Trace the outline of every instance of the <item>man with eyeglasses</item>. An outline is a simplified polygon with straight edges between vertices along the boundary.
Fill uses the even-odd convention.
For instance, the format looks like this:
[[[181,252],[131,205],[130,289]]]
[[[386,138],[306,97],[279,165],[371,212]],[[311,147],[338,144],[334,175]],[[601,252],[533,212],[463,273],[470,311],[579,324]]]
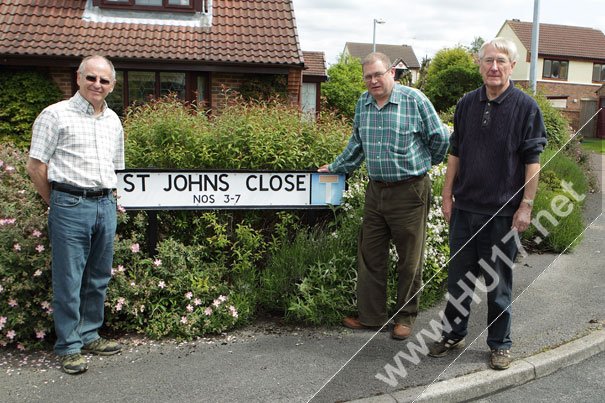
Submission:
[[[98,333],[104,318],[104,302],[113,262],[113,245],[116,228],[116,201],[114,192],[117,182],[116,169],[124,169],[124,136],[120,119],[106,104],[105,99],[112,91],[116,82],[114,66],[107,58],[97,55],[84,58],[77,71],[78,92],[70,99],[59,102],[44,109],[34,122],[31,146],[27,167],[28,173],[37,191],[49,206],[48,227],[52,257],[53,316],[57,340],[54,348],[66,373],[77,374],[87,370],[87,362],[82,353],[110,355],[120,352],[121,346],[116,342],[101,338]]]
[[[431,166],[443,162],[449,143],[449,131],[440,120],[432,104],[420,91],[396,83],[394,77],[395,71],[386,55],[377,52],[367,55],[362,62],[363,77],[368,90],[359,99],[356,105],[352,135],[346,148],[333,162],[319,168],[320,172],[350,172],[356,169],[365,161],[370,180],[366,190],[363,221],[358,244],[357,317],[345,317],[342,325],[354,329],[383,329],[389,320],[386,303],[389,250],[390,240],[394,243],[398,256],[397,269],[398,275],[397,300],[391,337],[402,341],[410,336],[418,312],[428,211],[430,203],[431,182],[427,174]]]
[[[476,279],[483,276],[487,292],[488,324],[487,344],[491,351],[489,362],[491,368],[501,370],[508,368],[511,362],[510,354],[511,340],[512,267],[516,257],[520,234],[530,225],[533,202],[537,189],[540,166],[539,157],[546,143],[546,132],[541,112],[535,100],[514,86],[510,79],[517,60],[517,50],[513,42],[503,38],[496,38],[483,44],[479,51],[480,71],[485,85],[467,94],[457,104],[454,116],[454,127],[443,192],[443,213],[450,226],[450,249],[451,257],[448,270],[448,301],[444,313],[442,339],[429,346],[429,355],[435,357],[445,356],[450,350],[464,347],[470,309]]]

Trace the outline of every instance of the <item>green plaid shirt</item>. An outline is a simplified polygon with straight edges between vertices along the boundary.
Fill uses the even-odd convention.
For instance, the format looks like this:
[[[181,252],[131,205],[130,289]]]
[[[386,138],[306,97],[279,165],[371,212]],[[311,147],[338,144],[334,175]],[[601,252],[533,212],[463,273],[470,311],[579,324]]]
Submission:
[[[431,167],[443,161],[449,145],[449,131],[439,118],[433,106],[425,95],[417,90],[397,84],[394,85],[389,101],[380,109],[373,98],[367,91],[362,95],[356,105],[353,132],[347,146],[329,167],[330,172],[350,172],[358,168],[365,159],[370,178],[377,181],[394,182],[427,173]]]

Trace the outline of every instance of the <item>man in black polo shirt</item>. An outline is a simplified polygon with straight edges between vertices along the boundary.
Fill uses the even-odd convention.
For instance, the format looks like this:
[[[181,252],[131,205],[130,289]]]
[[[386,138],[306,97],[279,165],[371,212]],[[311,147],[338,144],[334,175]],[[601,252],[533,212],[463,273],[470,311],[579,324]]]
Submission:
[[[438,357],[446,355],[450,349],[464,347],[471,301],[479,302],[479,298],[473,294],[476,279],[483,274],[485,285],[478,283],[488,294],[488,330],[487,343],[491,351],[490,366],[495,369],[507,369],[510,363],[511,334],[512,268],[517,252],[518,233],[526,230],[530,224],[533,202],[537,189],[540,166],[539,157],[546,143],[546,132],[539,107],[531,97],[515,87],[510,78],[516,63],[517,51],[514,43],[503,38],[495,38],[482,46],[479,52],[480,70],[485,85],[463,96],[457,105],[454,117],[454,125],[443,193],[443,213],[450,226],[450,247],[451,259],[448,271],[448,300],[445,311],[442,339],[430,346],[429,356]]]

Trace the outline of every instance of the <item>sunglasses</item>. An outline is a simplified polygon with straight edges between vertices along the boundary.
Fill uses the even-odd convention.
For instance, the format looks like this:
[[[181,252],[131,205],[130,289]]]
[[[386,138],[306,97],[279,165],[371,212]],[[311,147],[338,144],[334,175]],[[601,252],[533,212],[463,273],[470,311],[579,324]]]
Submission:
[[[108,85],[111,83],[109,79],[98,77],[95,75],[86,75],[85,77],[86,81],[93,83],[97,83],[97,77],[101,85]]]

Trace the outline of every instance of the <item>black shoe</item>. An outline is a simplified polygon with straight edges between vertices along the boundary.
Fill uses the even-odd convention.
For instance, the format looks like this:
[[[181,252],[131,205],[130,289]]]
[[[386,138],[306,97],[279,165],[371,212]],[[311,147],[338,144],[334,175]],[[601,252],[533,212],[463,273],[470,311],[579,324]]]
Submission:
[[[441,340],[433,343],[429,345],[429,351],[428,355],[432,357],[442,357],[446,355],[452,349],[459,349],[465,347],[465,339],[463,338],[458,339],[442,336]]]

